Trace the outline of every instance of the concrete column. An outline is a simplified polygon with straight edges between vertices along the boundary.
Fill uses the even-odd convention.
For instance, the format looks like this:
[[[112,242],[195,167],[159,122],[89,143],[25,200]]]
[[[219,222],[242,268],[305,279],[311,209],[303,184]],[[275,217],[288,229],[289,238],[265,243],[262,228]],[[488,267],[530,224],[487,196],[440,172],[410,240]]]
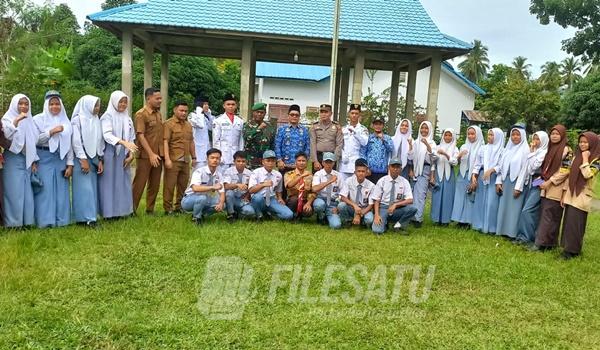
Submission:
[[[334,88],[335,94],[332,100],[333,104],[333,120],[340,122],[340,117],[339,113],[340,109],[339,102],[340,93],[341,77],[341,67],[337,67],[336,79]],[[343,106],[342,109],[340,110],[343,110]]]
[[[162,97],[161,110],[160,108],[163,119],[167,119],[171,116],[168,110],[167,111],[168,106],[169,86],[169,52],[162,52],[161,59],[161,75],[160,90]]]
[[[406,101],[405,114],[405,118],[409,119],[409,120],[413,121],[413,117],[415,106],[416,81],[417,77],[417,63],[410,63],[408,69],[407,84]]]
[[[153,83],[153,67],[154,47],[153,43],[147,40],[144,44],[144,90],[150,87],[152,87]]]
[[[255,70],[256,62],[254,45],[252,39],[245,39],[243,43],[241,65],[240,98],[239,115],[245,120],[249,119],[252,104],[254,99]]]
[[[440,54],[435,54],[431,60],[430,74],[428,94],[427,105],[427,120],[431,122],[435,129],[437,125],[437,116],[438,102],[442,59]]]
[[[357,49],[355,58],[354,67],[353,85],[352,96],[352,103],[362,103],[362,89],[364,72],[365,54],[363,49]]]
[[[395,131],[396,120],[398,100],[400,74],[400,70],[397,66],[392,72],[392,75],[390,91],[389,110],[387,127],[389,135],[393,135]]]
[[[133,88],[132,74],[133,44],[133,36],[131,30],[125,30],[122,34],[122,76],[121,89],[129,98],[128,107],[130,112],[132,112]]]
[[[341,75],[341,79],[340,84],[338,105],[339,107],[339,121],[341,125],[346,125],[347,121],[347,108],[349,88],[350,74],[350,66],[348,63],[344,62],[342,66]]]

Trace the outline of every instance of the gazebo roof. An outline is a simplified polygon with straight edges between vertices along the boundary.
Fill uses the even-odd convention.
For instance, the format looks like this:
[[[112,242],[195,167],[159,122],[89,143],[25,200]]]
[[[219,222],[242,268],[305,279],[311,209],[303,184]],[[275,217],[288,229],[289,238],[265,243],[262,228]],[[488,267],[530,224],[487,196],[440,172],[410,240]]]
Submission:
[[[278,36],[320,39],[332,39],[334,0],[197,0],[149,0],[149,2],[120,7],[89,15],[88,18],[98,25],[105,23],[117,23],[174,27],[274,35]],[[441,33],[418,0],[342,0],[339,39],[345,41],[426,47],[464,51],[471,49],[470,44]]]

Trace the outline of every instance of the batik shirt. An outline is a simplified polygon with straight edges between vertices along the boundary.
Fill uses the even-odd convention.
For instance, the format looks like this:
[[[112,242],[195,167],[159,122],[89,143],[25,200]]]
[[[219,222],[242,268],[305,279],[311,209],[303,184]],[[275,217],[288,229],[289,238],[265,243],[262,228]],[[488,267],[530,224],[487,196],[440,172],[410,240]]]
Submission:
[[[394,146],[393,141],[389,135],[384,135],[383,141],[373,133],[370,135],[366,146],[361,147],[361,157],[367,160],[369,168],[372,173],[387,173],[388,162],[394,150]]]
[[[294,167],[296,154],[301,152],[309,156],[310,152],[310,143],[309,130],[304,126],[299,124],[298,126],[287,125],[279,127],[275,141],[275,152],[278,160],[283,160],[286,166],[290,167]]]

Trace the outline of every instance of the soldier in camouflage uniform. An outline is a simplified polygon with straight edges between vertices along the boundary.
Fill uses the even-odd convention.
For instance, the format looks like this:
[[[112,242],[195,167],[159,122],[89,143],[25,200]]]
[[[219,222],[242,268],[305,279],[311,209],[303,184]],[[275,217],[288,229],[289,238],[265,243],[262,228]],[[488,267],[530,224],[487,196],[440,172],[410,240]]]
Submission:
[[[249,168],[253,170],[262,167],[262,156],[265,150],[273,149],[273,144],[275,136],[275,129],[269,122],[264,120],[266,109],[266,104],[262,103],[257,103],[252,106],[252,119],[243,125],[243,135]]]

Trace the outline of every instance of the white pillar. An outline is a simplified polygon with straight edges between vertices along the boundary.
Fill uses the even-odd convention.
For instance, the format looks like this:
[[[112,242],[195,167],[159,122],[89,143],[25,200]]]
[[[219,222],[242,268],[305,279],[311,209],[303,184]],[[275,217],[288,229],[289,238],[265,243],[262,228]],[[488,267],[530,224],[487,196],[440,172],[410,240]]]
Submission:
[[[150,87],[152,87],[153,83],[153,66],[154,46],[151,41],[146,41],[144,44],[144,90]]]
[[[133,36],[131,30],[124,30],[122,34],[122,76],[121,89],[129,98],[128,107],[129,111],[133,113],[132,109],[133,91],[132,71],[133,47]]]
[[[163,119],[167,119],[171,116],[166,114],[168,113],[167,109],[168,107],[169,85],[169,52],[162,52],[161,59],[161,75],[160,90],[162,97],[162,101],[160,110],[163,117]]]
[[[355,58],[354,67],[353,83],[352,98],[352,103],[356,103],[360,104],[362,101],[362,89],[364,72],[365,54],[363,49],[357,49]]]
[[[408,69],[407,84],[406,103],[405,114],[405,118],[409,119],[414,122],[413,117],[415,106],[416,81],[417,77],[417,63],[410,63]]]
[[[242,51],[240,89],[240,102],[239,111],[241,118],[248,120],[254,98],[255,70],[256,61],[255,54],[255,48],[251,39],[245,39],[243,43]]]
[[[390,89],[389,112],[388,117],[388,123],[387,127],[389,135],[393,135],[395,130],[397,110],[399,88],[400,72],[399,68],[396,66],[392,72],[391,86]]]
[[[431,62],[430,73],[428,96],[427,103],[427,120],[431,122],[435,129],[437,126],[437,114],[438,104],[439,90],[441,71],[441,67],[442,59],[440,54],[436,54],[432,56]]]
[[[341,125],[346,125],[347,121],[347,109],[349,88],[350,76],[350,67],[348,63],[344,62],[342,66],[341,75],[339,98],[338,107],[339,105],[339,121]]]

